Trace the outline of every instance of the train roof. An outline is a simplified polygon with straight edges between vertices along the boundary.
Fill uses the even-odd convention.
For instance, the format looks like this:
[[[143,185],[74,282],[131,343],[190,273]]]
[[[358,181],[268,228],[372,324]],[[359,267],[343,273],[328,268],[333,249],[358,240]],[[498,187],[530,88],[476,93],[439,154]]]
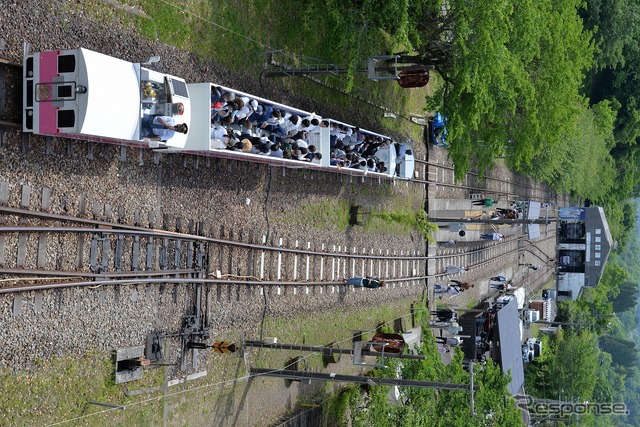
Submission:
[[[129,140],[138,139],[140,116],[140,85],[139,80],[140,66],[123,60],[85,49],[79,49],[79,73],[80,81],[86,81],[87,95],[78,97],[81,113],[79,127],[79,133]]]
[[[47,135],[65,135],[88,139],[98,139],[104,142],[129,141],[137,142],[142,140],[140,133],[142,118],[150,115],[172,116],[177,123],[185,123],[190,127],[191,109],[186,82],[180,78],[142,67],[139,63],[133,63],[84,48],[79,49],[46,51],[25,54],[26,77],[24,84],[25,114],[34,118],[24,123],[24,130]],[[183,148],[188,136],[177,132],[165,145]],[[153,90],[146,91],[142,84],[149,84]],[[180,115],[177,104],[182,104]]]
[[[141,107],[145,100],[141,98],[141,83],[149,81],[165,84],[170,88],[174,102],[183,103],[184,112],[179,116],[166,112],[160,115],[169,115],[174,117],[176,123],[186,123],[189,127],[191,123],[191,107],[186,83],[181,78],[142,67],[137,63],[133,63],[85,49],[79,49],[82,55],[82,61],[88,88],[87,97],[79,97],[86,104],[80,110],[85,112],[81,125],[80,132],[84,134],[97,135],[124,140],[140,140],[140,121],[145,110]],[[174,147],[185,147],[188,135],[176,133],[165,144]]]

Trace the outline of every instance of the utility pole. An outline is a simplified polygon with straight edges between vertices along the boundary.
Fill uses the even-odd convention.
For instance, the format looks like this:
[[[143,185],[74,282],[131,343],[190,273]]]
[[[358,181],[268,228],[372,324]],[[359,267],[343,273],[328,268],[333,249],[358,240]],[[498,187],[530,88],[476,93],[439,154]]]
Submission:
[[[376,378],[365,376],[344,375],[340,374],[287,370],[281,369],[255,368],[251,367],[249,373],[253,376],[266,376],[275,377],[292,380],[317,380],[337,382],[345,382],[362,384],[377,385],[400,386],[454,390],[466,390],[469,386],[466,384],[445,383],[410,380],[394,378]],[[479,390],[479,386],[471,385],[470,390]]]
[[[469,365],[470,381],[470,413],[472,417],[475,416],[474,401],[474,370],[473,372],[474,363],[470,361]]]
[[[509,224],[548,224],[553,221],[557,221],[557,218],[531,219],[493,219],[485,218],[487,219],[475,218],[429,218],[429,222],[442,223],[442,222],[449,223],[481,224],[496,224],[500,225]]]

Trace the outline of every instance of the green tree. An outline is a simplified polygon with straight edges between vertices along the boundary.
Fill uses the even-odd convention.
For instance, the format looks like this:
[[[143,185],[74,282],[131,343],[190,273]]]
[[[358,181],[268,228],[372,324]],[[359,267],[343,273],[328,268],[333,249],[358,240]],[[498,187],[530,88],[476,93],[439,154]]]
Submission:
[[[638,359],[637,349],[634,342],[621,338],[609,336],[604,336],[600,338],[600,345],[605,351],[611,354],[614,363],[628,367],[634,366],[637,363]]]
[[[634,283],[630,282],[625,282],[619,285],[620,294],[613,300],[613,308],[616,313],[620,313],[631,309],[636,307],[638,301],[636,295],[638,289],[638,285]]]
[[[637,36],[640,31],[640,6],[637,1],[629,0],[586,0],[586,7],[580,11],[586,27],[593,30],[597,49],[595,60],[595,68],[600,69],[607,67],[614,69],[625,66],[625,51],[637,45]]]
[[[470,168],[474,153],[475,159],[481,170],[489,168],[494,157],[504,152],[505,148],[511,165],[517,168],[528,165],[544,150],[552,150],[576,129],[577,118],[586,101],[579,93],[585,71],[591,67],[594,49],[577,13],[582,1],[542,2],[527,0],[518,2],[516,8],[512,1],[451,0],[444,8],[440,3],[422,11],[424,15],[415,18],[425,30],[417,44],[418,54],[413,57],[413,61],[433,64],[446,81],[442,102],[444,111],[449,117],[450,154],[457,166],[456,173],[459,179]]]
[[[404,405],[390,404],[388,396],[388,387],[376,386],[370,388],[369,393],[370,402],[365,407],[352,408],[352,425],[357,426],[405,426],[409,427],[422,426],[426,427],[439,426],[484,426],[505,425],[514,426],[523,425],[521,414],[513,399],[504,399],[510,395],[506,387],[510,380],[496,364],[488,363],[483,367],[477,364],[474,382],[481,387],[475,394],[475,410],[477,415],[471,415],[468,389],[454,390],[447,390],[412,388],[402,388],[406,401]],[[430,331],[425,331],[425,338],[419,353],[427,355],[427,359],[423,361],[407,360],[402,361],[402,377],[408,379],[466,384],[470,381],[468,372],[462,366],[463,353],[457,350],[451,363],[447,365],[441,363],[439,354]],[[387,377],[395,375],[396,361],[390,361],[390,368],[377,371],[377,375]]]
[[[613,131],[616,114],[607,100],[590,108],[585,106],[581,107],[575,129],[563,136],[563,143],[551,148],[543,150],[537,157],[530,167],[523,168],[526,172],[540,180],[554,183],[554,187],[559,191],[569,193],[577,197],[589,197],[593,199],[606,196],[615,188],[617,175],[616,164],[610,152],[615,143],[613,135]]]
[[[599,363],[599,354],[596,336],[592,333],[585,330],[575,333],[565,329],[552,338],[543,358],[534,363],[536,378],[532,382],[531,378],[526,382],[535,388],[531,391],[534,395],[541,397],[557,396],[558,398],[567,396],[580,400],[591,400],[598,380],[596,374]]]

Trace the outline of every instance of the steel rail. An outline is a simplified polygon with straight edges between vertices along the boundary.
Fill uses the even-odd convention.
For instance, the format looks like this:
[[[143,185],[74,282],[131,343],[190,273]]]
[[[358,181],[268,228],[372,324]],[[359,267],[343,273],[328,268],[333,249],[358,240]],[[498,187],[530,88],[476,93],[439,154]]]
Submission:
[[[95,277],[108,278],[129,277],[156,276],[182,274],[198,274],[203,271],[192,269],[154,270],[142,270],[126,272],[94,273],[90,271],[78,271],[27,269],[0,268],[0,274],[29,275],[45,276],[78,277]]]
[[[0,127],[5,128],[22,129],[22,125],[21,123],[13,122],[2,120],[0,120]]]
[[[29,291],[58,289],[76,287],[85,287],[102,285],[107,286],[134,284],[163,284],[168,283],[181,284],[213,284],[256,285],[279,286],[317,286],[342,285],[347,286],[346,281],[316,282],[289,282],[275,281],[212,279],[201,278],[147,278],[135,279],[131,278],[99,281],[66,282],[60,283],[38,284],[22,286],[12,286],[0,287],[0,294],[5,294]],[[384,280],[388,282],[416,281],[425,279],[429,276],[418,276],[416,277],[392,279]]]
[[[539,188],[526,183],[521,183],[515,182],[509,179],[501,178],[488,175],[482,178],[483,180],[496,182],[504,184],[508,184],[514,187],[514,191],[509,192],[494,190],[490,190],[484,187],[462,184],[441,182],[417,179],[413,179],[414,182],[425,184],[432,184],[444,187],[459,189],[463,190],[490,191],[493,193],[501,195],[511,195],[517,192],[519,188],[521,189],[532,190],[546,193],[550,193],[548,190]],[[416,163],[425,164],[425,165],[447,170],[454,170],[455,166],[434,163],[427,160],[415,159]],[[481,179],[478,172],[469,171],[466,176],[472,176]],[[534,197],[532,198],[543,200],[543,197]]]
[[[367,255],[348,253],[336,253],[313,251],[271,246],[233,241],[183,233],[154,229],[97,221],[102,225],[107,225],[111,228],[61,227],[31,226],[0,226],[0,233],[31,233],[54,232],[82,233],[99,234],[112,234],[135,235],[155,237],[170,237],[177,240],[195,241],[262,250],[267,250],[286,253],[294,253],[307,255],[330,256],[336,256],[360,259],[376,259],[380,258],[380,254],[376,255]],[[385,259],[406,260],[425,260],[428,256],[394,255],[385,255]],[[35,214],[30,216],[45,217],[47,215]],[[0,207],[0,213],[8,209],[4,207]],[[74,221],[74,217],[70,217],[67,221]],[[9,209],[16,210],[14,207]]]
[[[7,66],[16,67],[22,69],[23,65],[24,64],[14,62],[12,61],[1,58],[0,59],[0,64],[9,65]]]
[[[123,278],[87,281],[40,284],[35,284],[23,286],[10,286],[0,287],[0,294],[6,294],[31,291],[59,289],[75,287],[108,286],[135,284],[163,284],[167,283],[178,284],[211,284],[222,285],[226,284],[241,285],[276,286],[321,286],[342,285],[347,286],[344,281],[331,281],[315,282],[305,281],[291,282],[231,279],[185,278],[175,277],[153,278],[145,277],[143,278]],[[385,283],[393,283],[411,281],[421,281],[432,278],[436,279],[443,278],[450,275],[445,273],[390,279],[385,279]],[[510,256],[509,251],[469,266],[468,269],[479,268],[505,256]],[[468,255],[468,253],[437,256],[439,258],[449,258]],[[157,274],[170,274],[171,270],[165,270]],[[516,243],[512,240],[501,244]],[[96,276],[91,273],[84,276]],[[478,252],[484,249],[473,251]]]

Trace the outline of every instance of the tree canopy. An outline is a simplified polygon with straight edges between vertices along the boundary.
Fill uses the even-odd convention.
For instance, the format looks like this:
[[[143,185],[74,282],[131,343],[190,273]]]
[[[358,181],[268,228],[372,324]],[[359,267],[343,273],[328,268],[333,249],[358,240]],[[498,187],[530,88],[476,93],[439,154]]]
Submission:
[[[485,365],[476,365],[474,383],[481,387],[474,395],[475,416],[470,413],[470,397],[467,386],[457,390],[448,390],[405,387],[401,389],[403,396],[403,403],[392,403],[389,398],[389,386],[374,386],[369,388],[367,398],[363,399],[359,393],[353,393],[349,398],[351,409],[351,426],[400,426],[415,427],[419,426],[432,427],[467,426],[471,427],[503,425],[514,426],[523,425],[521,414],[514,399],[508,399],[507,385],[510,381],[509,376],[503,373],[500,367],[489,362]],[[418,352],[427,356],[426,360],[388,360],[389,368],[377,370],[376,375],[387,378],[396,376],[396,372],[401,372],[403,378],[410,378],[416,380],[462,384],[469,384],[470,378],[462,363],[463,355],[459,349],[448,366],[443,364],[430,330],[425,330],[423,342]]]
[[[474,153],[480,170],[490,168],[494,158],[505,152],[512,165],[517,168],[529,166],[539,153],[552,151],[574,132],[580,115],[587,104],[581,90],[584,75],[592,64],[594,49],[590,33],[585,30],[577,12],[582,1],[542,2],[527,0],[518,2],[517,6],[511,1],[453,0],[420,10],[422,16],[416,19],[420,28],[427,28],[415,42],[420,62],[433,64],[446,81],[441,100],[444,112],[449,118],[449,131],[450,153],[457,166],[456,172],[460,178],[471,166],[470,153]]]

